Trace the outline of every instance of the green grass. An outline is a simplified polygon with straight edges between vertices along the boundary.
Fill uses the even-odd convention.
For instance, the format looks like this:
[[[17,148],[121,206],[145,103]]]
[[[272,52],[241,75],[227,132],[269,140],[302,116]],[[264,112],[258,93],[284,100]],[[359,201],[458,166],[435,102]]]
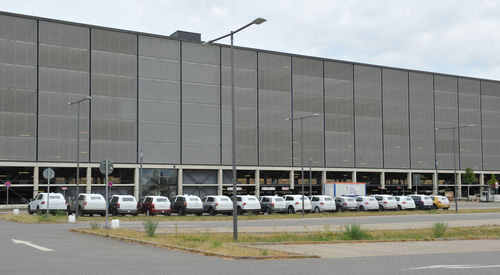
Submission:
[[[448,224],[447,224],[443,222],[437,222],[433,224],[432,229],[432,236],[435,238],[440,238],[444,237],[445,234],[447,229],[448,229]]]
[[[256,220],[279,219],[318,218],[354,217],[368,216],[417,215],[436,214],[440,215],[455,214],[455,211],[447,210],[419,210],[415,211],[394,211],[372,212],[367,212],[317,213],[306,214],[303,218],[300,213],[294,214],[282,214],[260,215],[246,215],[238,216],[238,220]],[[159,221],[222,221],[232,220],[232,216],[219,215],[215,216],[159,216],[149,217],[141,215],[142,216],[120,216],[119,219],[123,221],[144,221],[148,220]],[[20,214],[21,215],[5,214],[0,216],[0,218],[8,220],[29,223],[37,223],[41,222],[36,215]],[[458,213],[485,213],[500,212],[500,208],[491,208],[489,209],[467,209],[459,210]],[[104,221],[105,218],[96,216],[92,217],[78,217],[78,222],[95,222]],[[42,221],[56,223],[67,222],[67,216],[58,216],[56,215],[48,221]]]
[[[365,231],[367,230],[362,229],[360,225],[358,224],[353,223],[353,224],[346,225],[343,233],[342,236],[344,240],[362,240],[371,238],[370,234]]]
[[[157,229],[159,222],[157,221],[147,220],[143,222],[143,226],[147,236],[150,237],[154,237],[156,229]]]

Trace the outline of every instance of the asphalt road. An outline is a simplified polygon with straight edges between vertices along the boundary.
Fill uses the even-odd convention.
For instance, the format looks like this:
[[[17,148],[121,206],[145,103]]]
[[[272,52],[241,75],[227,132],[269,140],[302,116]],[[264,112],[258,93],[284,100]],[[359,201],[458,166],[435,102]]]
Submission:
[[[500,251],[483,251],[448,253],[440,254],[437,246],[434,253],[419,255],[403,255],[360,257],[297,260],[253,261],[228,260],[145,246],[68,232],[69,224],[24,224],[8,222],[0,220],[0,274],[108,274],[260,274],[308,274],[312,272],[322,274],[368,274],[372,275],[399,274],[427,274],[431,275],[454,274],[500,274]],[[12,239],[27,241],[39,246],[52,249],[52,251],[43,251],[24,244],[15,244]]]

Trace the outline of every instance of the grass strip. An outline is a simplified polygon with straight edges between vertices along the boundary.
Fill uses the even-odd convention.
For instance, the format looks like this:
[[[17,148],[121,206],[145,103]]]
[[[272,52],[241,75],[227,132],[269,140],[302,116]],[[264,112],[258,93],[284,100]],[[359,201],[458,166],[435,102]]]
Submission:
[[[371,212],[359,212],[309,213],[303,217],[300,213],[294,214],[282,214],[260,215],[246,215],[238,216],[238,220],[257,220],[280,219],[324,218],[347,217],[378,216],[388,216],[421,215],[436,214],[440,215],[455,214],[457,213],[455,211],[447,210],[418,210],[414,211],[393,211]],[[152,217],[142,216],[128,216],[118,217],[122,221],[144,221],[148,220],[157,221],[220,221],[232,220],[232,216],[216,215],[218,216],[156,216]],[[54,216],[47,222],[40,222],[38,217],[35,215],[22,214],[18,215],[8,214],[2,214],[0,218],[11,221],[27,223],[60,223],[67,222],[67,216]],[[493,213],[500,212],[500,208],[489,208],[485,209],[465,209],[457,211],[459,214],[478,213]],[[87,217],[78,217],[78,222],[104,221],[104,217]]]

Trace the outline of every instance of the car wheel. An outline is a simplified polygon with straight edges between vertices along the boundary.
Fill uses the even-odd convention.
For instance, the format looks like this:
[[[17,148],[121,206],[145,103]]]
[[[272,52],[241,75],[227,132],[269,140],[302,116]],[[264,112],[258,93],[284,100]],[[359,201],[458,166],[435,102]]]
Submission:
[[[320,213],[321,212],[319,208],[320,207],[315,207],[314,212],[316,213]]]
[[[292,207],[294,206],[289,206],[288,211],[289,214],[294,214],[295,212],[294,208]]]
[[[209,210],[209,215],[211,216],[215,216],[216,214],[214,208],[211,207]]]
[[[267,207],[264,212],[270,215],[271,213],[272,215],[272,211],[271,208]]]
[[[178,212],[179,217],[180,216],[184,216],[185,214],[185,209],[181,208],[180,208]]]
[[[30,205],[28,205],[28,214],[30,214],[30,215],[34,213],[31,211]]]
[[[383,206],[381,205],[379,205],[379,211],[384,211],[385,210]]]
[[[147,209],[146,212],[146,216],[151,216],[151,213],[149,209]]]
[[[365,211],[364,206],[360,206],[359,209],[359,211],[364,211],[364,209]]]
[[[338,212],[343,212],[344,210],[343,206],[339,206],[338,208]]]
[[[37,206],[36,211],[37,214],[39,215],[43,214],[42,213],[40,209],[39,206]]]
[[[400,211],[402,211],[402,209],[401,205],[398,205],[398,206],[397,210]]]
[[[436,210],[438,209],[437,205],[433,205],[433,209]]]
[[[443,210],[448,210],[450,208],[443,208]]]
[[[237,215],[242,215],[243,213],[241,207],[237,207]]]

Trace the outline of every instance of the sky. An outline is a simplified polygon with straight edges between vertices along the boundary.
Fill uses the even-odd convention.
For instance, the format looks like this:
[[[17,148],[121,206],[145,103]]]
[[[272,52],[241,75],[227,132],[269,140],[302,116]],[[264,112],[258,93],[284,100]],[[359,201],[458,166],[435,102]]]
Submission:
[[[260,49],[401,68],[500,80],[500,0],[307,0],[254,0],[250,1],[236,0],[83,0],[0,0],[0,11],[11,12],[101,26],[165,35],[169,35],[178,30],[201,33],[202,40],[207,41],[230,32],[261,16],[268,20],[264,24],[254,25],[235,35],[235,45]],[[220,42],[229,44],[227,39]]]

